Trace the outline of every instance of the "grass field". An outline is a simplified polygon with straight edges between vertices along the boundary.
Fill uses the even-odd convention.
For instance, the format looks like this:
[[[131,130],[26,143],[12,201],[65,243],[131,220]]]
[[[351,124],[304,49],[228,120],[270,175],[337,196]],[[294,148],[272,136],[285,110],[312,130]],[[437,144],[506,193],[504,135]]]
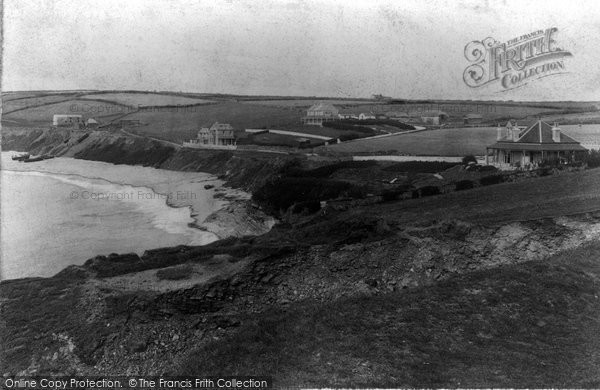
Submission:
[[[4,115],[8,114],[13,111],[18,110],[26,109],[30,106],[32,108],[36,106],[44,105],[68,100],[74,96],[73,94],[58,94],[54,95],[46,95],[42,96],[25,98],[21,98],[14,100],[3,101],[3,113]]]
[[[461,157],[469,154],[478,155],[484,155],[486,146],[493,144],[496,140],[497,134],[496,127],[475,127],[471,128],[456,128],[424,131],[376,139],[361,140],[329,146],[321,150],[328,150],[333,152],[346,153],[375,152],[391,152],[401,154],[439,156],[457,156]],[[567,125],[561,127],[566,134],[571,136],[585,145],[590,144],[600,144],[600,125],[584,125],[580,126]]]
[[[300,118],[305,115],[305,109],[320,99],[300,98],[262,97],[225,95],[161,93],[126,91],[122,92],[108,91],[24,91],[3,93],[4,111],[3,120],[12,125],[30,126],[48,124],[54,114],[69,113],[109,120],[125,115],[125,119],[138,119],[145,125],[134,130],[140,134],[177,142],[187,140],[198,128],[216,121],[230,123],[237,129],[269,127],[278,129],[314,133],[327,136],[337,136],[329,130],[300,125]],[[532,102],[520,103],[449,101],[397,104],[357,99],[326,99],[340,109],[351,108],[357,111],[407,111],[417,115],[423,111],[440,109],[446,112],[454,123],[460,123],[464,114],[476,112],[482,115],[485,121],[492,124],[496,119],[515,118],[525,121],[534,119],[537,114],[544,113],[551,118],[566,118],[572,123],[600,120],[599,111],[573,114],[565,111],[586,108],[595,109],[597,102]],[[495,132],[473,127],[473,129],[458,129],[410,135],[336,146],[331,150],[350,153],[396,150],[400,153],[413,154],[458,155],[483,153],[482,147],[494,140]],[[162,106],[191,105],[200,105],[177,109]],[[135,112],[139,106],[156,106],[158,109],[145,109]],[[71,98],[70,102],[49,104],[66,100]]]
[[[301,114],[293,110],[282,108],[232,102],[226,102],[217,104],[190,107],[185,109],[172,109],[142,111],[128,115],[123,119],[137,119],[148,125],[136,128],[137,133],[178,142],[189,139],[190,134],[195,134],[201,126],[208,126],[217,121],[230,124],[237,129],[270,127],[275,128],[282,125],[299,123]]]
[[[93,93],[95,94],[84,95],[80,97],[87,99],[99,99],[111,101],[120,104],[131,106],[163,106],[184,105],[201,104],[213,102],[212,100],[192,98],[188,97],[172,95],[167,95],[155,93]]]
[[[357,212],[366,215],[378,213],[391,222],[404,224],[456,219],[473,222],[493,225],[518,220],[528,220],[587,212],[600,210],[600,169],[596,168],[583,171],[543,177],[518,182],[506,183],[482,187],[465,191],[453,192],[443,195],[382,204],[367,207]]]
[[[124,114],[130,109],[121,105],[96,101],[75,99],[64,102],[49,104],[37,107],[32,107],[3,115],[3,120],[14,121],[23,125],[52,125],[52,119],[54,114],[81,114],[85,119],[90,117],[104,119]]]
[[[306,108],[314,104],[318,101],[323,101],[323,102],[341,106],[348,105],[361,105],[372,106],[379,103],[374,101],[362,100],[344,100],[328,99],[324,100],[314,99],[282,99],[280,100],[252,100],[244,102],[250,104],[254,104],[271,106],[284,107],[299,107]]]

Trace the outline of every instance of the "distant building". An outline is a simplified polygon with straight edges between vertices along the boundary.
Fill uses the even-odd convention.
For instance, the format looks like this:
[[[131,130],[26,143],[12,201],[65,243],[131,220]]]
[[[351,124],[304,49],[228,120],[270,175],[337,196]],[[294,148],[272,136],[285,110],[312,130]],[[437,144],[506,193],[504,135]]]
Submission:
[[[439,125],[441,124],[448,119],[448,115],[445,112],[441,111],[426,111],[419,114],[423,123],[431,125]]]
[[[387,101],[392,99],[391,97],[382,95],[383,94],[373,94],[372,96],[374,100],[383,101]]]
[[[79,129],[80,124],[83,124],[82,115],[60,114],[54,114],[53,117],[53,126],[64,127],[69,127]]]
[[[367,113],[363,112],[364,113],[360,113],[358,119],[361,120],[365,120],[376,119],[376,115],[374,113],[370,112]]]
[[[99,122],[97,121],[93,118],[89,118],[86,122],[86,127],[89,128],[97,128],[99,126]]]
[[[322,126],[323,122],[337,120],[339,111],[336,107],[329,103],[320,102],[310,107],[307,111],[307,115],[301,119],[301,123],[305,125],[311,125]]]
[[[338,111],[338,118],[341,119],[358,119],[359,113],[354,110],[347,109],[343,109]]]
[[[513,122],[509,121],[506,126],[497,128],[497,142],[490,146],[486,147],[486,163],[503,168],[537,166],[540,162],[549,160],[560,161],[573,161],[582,153],[588,151],[579,142],[564,134],[556,124],[552,126],[545,122],[539,120],[525,130],[517,126]]]
[[[233,127],[229,124],[215,122],[210,128],[204,127],[200,129],[197,135],[197,138],[183,143],[183,146],[188,147],[197,148],[220,149],[236,149],[237,147]]]
[[[464,124],[469,125],[477,124],[481,124],[483,122],[483,118],[481,115],[477,114],[468,114],[463,117]]]

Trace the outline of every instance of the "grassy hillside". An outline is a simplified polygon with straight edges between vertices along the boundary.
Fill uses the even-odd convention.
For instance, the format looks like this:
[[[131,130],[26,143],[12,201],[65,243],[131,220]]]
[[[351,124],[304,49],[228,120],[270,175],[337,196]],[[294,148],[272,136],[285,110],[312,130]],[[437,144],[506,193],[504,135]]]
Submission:
[[[155,93],[120,93],[114,92],[112,93],[97,93],[85,95],[82,95],[81,98],[92,99],[92,100],[99,99],[111,101],[120,104],[132,106],[160,106],[183,105],[201,104],[206,103],[213,102],[212,100],[192,98],[188,97],[172,95],[166,95]]]
[[[33,106],[8,113],[3,115],[2,120],[15,122],[23,126],[42,125],[52,126],[53,114],[77,114],[82,115],[84,119],[92,117],[97,118],[104,122],[108,121],[113,118],[128,112],[131,108],[125,106],[107,102],[77,99],[70,100],[62,101],[58,103],[45,104],[38,106]]]
[[[518,182],[500,184],[436,196],[372,206],[355,212],[367,214],[379,213],[389,220],[398,223],[424,223],[448,219],[458,219],[481,223],[496,224],[505,223],[509,221],[535,219],[600,210],[600,169],[591,169],[586,171],[569,173],[532,179]]]
[[[280,124],[296,124],[300,122],[301,113],[295,110],[277,107],[272,107],[232,102],[226,102],[217,104],[197,106],[179,109],[169,109],[145,110],[127,115],[124,119],[138,119],[147,125],[134,129],[140,134],[148,135],[180,142],[189,138],[191,134],[195,134],[200,126],[205,126],[217,121],[229,123],[235,128],[241,129],[248,128],[259,128],[266,126],[277,128]]]
[[[260,314],[241,318],[243,327],[232,336],[215,341],[188,354],[179,370],[182,375],[213,373],[217,375],[242,375],[246,373],[271,373],[277,386],[335,387],[340,386],[383,387],[600,387],[600,341],[597,336],[600,331],[600,303],[598,292],[600,244],[596,243],[540,261],[500,267],[455,277],[432,286],[374,296],[366,296],[327,303],[308,302],[283,309],[272,309]]]

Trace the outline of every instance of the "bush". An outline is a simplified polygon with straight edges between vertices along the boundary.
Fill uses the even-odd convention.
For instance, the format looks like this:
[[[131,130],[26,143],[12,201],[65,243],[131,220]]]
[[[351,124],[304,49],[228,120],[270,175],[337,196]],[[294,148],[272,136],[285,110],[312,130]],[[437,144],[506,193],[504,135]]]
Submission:
[[[499,170],[495,167],[491,165],[483,165],[485,166],[480,166],[482,167],[478,170],[481,172],[495,172]]]
[[[538,172],[540,177],[548,176],[552,174],[552,170],[550,167],[546,166],[547,167],[542,167]]]
[[[411,190],[411,186],[407,185],[406,185],[404,186],[403,186],[391,189],[384,190],[381,194],[381,196],[384,202],[390,202],[396,200],[403,194]]]
[[[298,165],[292,166],[287,170],[286,175],[292,177],[301,177],[324,178],[329,176],[341,169],[361,169],[376,166],[377,162],[373,160],[369,160],[365,161],[342,161],[334,164],[326,165],[310,170],[303,170],[298,167]]]
[[[369,119],[365,120],[353,119],[338,120],[340,121],[327,122],[327,124],[334,123],[334,126],[353,126],[376,125],[386,125],[390,126],[395,127],[402,130],[414,130],[415,128],[414,126],[403,123],[396,120],[388,119]],[[325,122],[323,126],[326,126]]]
[[[343,141],[348,141],[356,139],[361,138],[361,135],[355,133],[349,132],[351,133],[343,134],[338,137],[340,141],[345,142]]]
[[[268,208],[274,213],[287,210],[293,205],[299,204],[314,205],[322,200],[334,199],[342,196],[346,196],[350,193],[359,194],[364,197],[366,193],[364,189],[347,182],[310,177],[284,177],[270,181],[256,191],[253,196],[254,200]],[[312,206],[308,209],[317,211],[316,206]],[[295,206],[292,211],[296,210]]]
[[[504,182],[504,176],[500,175],[489,175],[491,176],[482,177],[480,180],[480,184],[483,186],[499,184],[503,182]]]
[[[436,186],[425,186],[419,189],[420,195],[422,197],[437,195],[441,194],[440,188]]]
[[[335,129],[340,130],[347,130],[362,133],[368,135],[373,135],[378,134],[374,130],[370,128],[365,126],[357,125],[340,121],[333,121],[329,122],[323,122],[323,126],[326,127]]]
[[[477,160],[475,156],[473,155],[467,155],[462,158],[462,164],[465,165],[469,165],[467,164],[473,163],[477,164]]]
[[[394,164],[384,168],[382,170],[386,171],[395,172],[423,173],[435,173],[444,171],[453,167],[461,163],[444,162],[436,161],[408,161]]]
[[[461,180],[456,183],[455,191],[460,191],[474,188],[474,182],[470,180]]]
[[[292,210],[293,213],[301,213],[305,212],[309,213],[313,213],[319,210],[320,208],[320,201],[315,200],[311,200],[311,201],[300,202],[300,203],[295,204]]]
[[[600,150],[589,150],[589,152],[587,153],[582,154],[581,159],[584,163],[587,163],[588,168],[593,168],[600,167]]]
[[[186,279],[190,277],[193,271],[193,267],[189,264],[186,264],[177,266],[163,269],[157,271],[156,274],[157,278],[161,280],[179,280]]]

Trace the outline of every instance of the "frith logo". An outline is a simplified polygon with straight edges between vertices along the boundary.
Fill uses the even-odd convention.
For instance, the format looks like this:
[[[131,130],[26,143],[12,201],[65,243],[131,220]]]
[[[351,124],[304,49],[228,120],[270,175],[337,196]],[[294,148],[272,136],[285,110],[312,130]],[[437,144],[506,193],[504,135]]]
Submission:
[[[465,70],[463,74],[464,81],[469,87],[476,88],[498,81],[504,90],[514,89],[525,85],[530,81],[536,80],[551,75],[565,73],[564,57],[573,56],[570,52],[557,47],[553,35],[559,30],[555,27],[544,30],[539,30],[501,43],[490,37],[480,41],[473,41],[466,45],[464,55],[471,64]]]

